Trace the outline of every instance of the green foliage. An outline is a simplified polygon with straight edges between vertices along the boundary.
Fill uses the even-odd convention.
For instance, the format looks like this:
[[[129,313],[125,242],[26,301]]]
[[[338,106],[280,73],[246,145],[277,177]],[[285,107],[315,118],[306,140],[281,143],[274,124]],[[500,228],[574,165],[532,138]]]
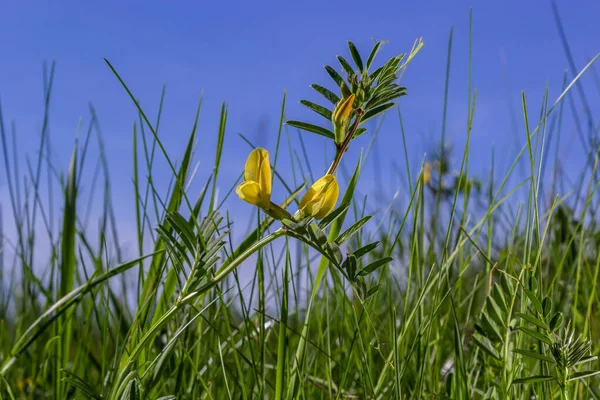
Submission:
[[[406,203],[382,204],[371,196],[361,197],[359,183],[364,165],[370,160],[370,148],[359,155],[348,145],[367,131],[364,122],[384,115],[407,90],[397,80],[423,44],[418,40],[410,53],[390,58],[375,69],[374,64],[384,42],[377,42],[365,55],[350,41],[348,55],[336,57],[341,69],[324,68],[337,87],[334,92],[318,85],[310,86],[333,107],[302,99],[301,104],[324,119],[323,126],[285,119],[285,97],[273,164],[274,187],[285,191],[276,207],[292,210],[308,183],[303,171],[317,169],[298,157],[305,144],[284,133],[286,125],[319,135],[336,153],[327,173],[338,173],[342,197],[336,208],[321,220],[298,220],[289,212],[278,220],[256,209],[258,219],[245,236],[223,205],[237,183],[225,181],[220,171],[229,154],[225,141],[228,105],[222,104],[213,168],[193,171],[199,109],[179,162],[166,152],[159,133],[163,94],[154,124],[114,67],[108,64],[139,113],[133,132],[135,253],[123,252],[114,215],[106,156],[89,163],[85,149],[92,135],[101,135],[93,112],[87,136],[77,139],[67,174],[49,175],[49,194],[42,189],[38,169],[21,168],[0,114],[0,135],[14,228],[14,275],[7,278],[0,268],[0,397],[12,399],[40,398],[143,399],[297,399],[336,398],[403,399],[414,398],[475,399],[583,398],[600,399],[597,322],[600,308],[597,286],[600,270],[597,181],[582,179],[576,200],[559,197],[552,191],[549,204],[542,196],[544,142],[550,134],[547,119],[562,116],[561,102],[579,80],[567,81],[552,108],[545,95],[539,121],[535,127],[522,97],[527,142],[498,185],[493,157],[490,179],[468,170],[469,143],[477,96],[469,84],[467,138],[460,166],[452,165],[453,151],[443,136],[438,150],[426,161],[403,148],[406,159]],[[350,124],[343,127],[343,142],[336,141],[335,112],[343,100],[354,94]],[[165,159],[173,179],[167,193],[160,193],[155,183],[158,154]],[[101,226],[88,226],[84,197],[102,197]],[[287,140],[292,174],[277,170],[277,160],[285,155],[279,139]],[[513,189],[508,187],[520,159],[530,165]],[[47,260],[40,262],[39,242],[45,233],[52,248]],[[101,165],[98,181],[88,184],[83,178],[95,164]],[[60,212],[52,209],[50,193],[62,194]],[[594,162],[585,163],[581,176],[593,177]],[[0,254],[5,255],[8,241],[0,233]],[[53,68],[45,92],[47,115]],[[46,154],[40,150],[37,165],[49,164]],[[416,175],[409,170],[412,161],[423,163]],[[44,127],[40,149],[44,149],[50,132]],[[199,189],[189,181],[204,173]],[[93,196],[96,185],[104,190],[103,196]],[[217,193],[228,193],[218,204]],[[447,56],[451,60],[452,33]]]

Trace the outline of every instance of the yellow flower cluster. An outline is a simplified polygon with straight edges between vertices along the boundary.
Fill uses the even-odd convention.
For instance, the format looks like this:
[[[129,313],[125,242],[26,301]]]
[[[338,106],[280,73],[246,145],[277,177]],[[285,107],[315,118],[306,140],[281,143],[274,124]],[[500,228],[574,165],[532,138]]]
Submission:
[[[244,172],[244,181],[236,188],[236,192],[241,199],[249,203],[259,207],[271,215],[282,215],[277,205],[272,203],[270,199],[272,186],[272,178],[268,151],[263,148],[257,148],[250,153],[246,162]],[[327,174],[315,182],[302,198],[297,215],[299,219],[305,219],[311,217],[317,219],[321,219],[328,215],[335,207],[339,194],[339,187],[335,176],[331,174]]]

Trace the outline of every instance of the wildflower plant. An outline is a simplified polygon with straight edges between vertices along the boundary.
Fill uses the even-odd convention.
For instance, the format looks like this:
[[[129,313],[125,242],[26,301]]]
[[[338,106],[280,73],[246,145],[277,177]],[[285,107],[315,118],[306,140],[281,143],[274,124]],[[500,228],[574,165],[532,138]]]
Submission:
[[[562,122],[562,99],[570,99],[581,75],[600,57],[599,53],[564,89],[551,108],[546,93],[537,129],[530,130],[524,94],[522,99],[527,143],[499,184],[492,151],[490,178],[480,186],[468,164],[477,90],[472,91],[470,56],[467,140],[459,171],[455,173],[446,150],[426,156],[416,182],[405,143],[407,185],[397,192],[408,201],[400,207],[391,202],[376,229],[362,229],[372,218],[354,196],[364,160],[355,141],[367,133],[367,122],[389,110],[407,91],[396,81],[423,44],[419,39],[409,54],[392,57],[376,67],[379,41],[364,58],[350,42],[348,56],[337,56],[341,68],[324,67],[334,83],[330,88],[311,85],[325,101],[300,100],[321,122],[286,121],[288,126],[321,136],[333,157],[313,181],[291,188],[276,167],[280,149],[254,148],[247,157],[240,183],[220,177],[228,105],[222,106],[213,168],[193,169],[200,105],[181,160],[172,160],[164,147],[161,121],[162,97],[154,124],[116,70],[107,62],[138,111],[132,132],[135,205],[133,236],[135,256],[121,252],[119,230],[103,147],[97,163],[88,161],[94,134],[101,135],[93,109],[88,134],[75,147],[67,174],[56,173],[45,121],[36,162],[19,168],[17,145],[0,109],[0,147],[4,162],[0,174],[9,188],[16,237],[7,237],[0,208],[0,398],[114,399],[119,400],[211,398],[216,399],[424,399],[600,399],[598,359],[598,280],[600,276],[597,179],[597,162],[589,162],[575,188],[577,200],[562,194],[548,207],[544,177],[546,155],[560,129],[546,124],[551,113]],[[249,203],[260,217],[253,230],[234,245],[231,219],[221,205]],[[158,189],[155,162],[165,160],[173,180],[164,198]],[[528,156],[531,171],[510,191],[513,167]],[[344,156],[355,167],[348,182],[340,182],[338,170]],[[511,210],[510,196],[526,188],[528,203]],[[53,67],[44,80],[46,122],[53,77]],[[93,221],[92,200],[103,199],[98,231]],[[452,42],[450,33],[445,84],[448,89]],[[207,178],[199,189],[189,184],[204,171]],[[218,203],[216,195],[224,183],[230,189]],[[52,246],[46,264],[38,248]],[[405,271],[385,267],[394,258]],[[284,97],[278,134],[286,118]],[[85,189],[91,186],[90,202],[85,210]],[[445,128],[448,94],[445,89],[443,123]],[[47,199],[44,169],[49,171]],[[447,144],[442,127],[441,149]]]
[[[287,125],[324,136],[331,140],[335,148],[335,156],[325,174],[315,182],[300,199],[298,210],[292,215],[282,207],[271,201],[271,173],[268,150],[261,148],[254,149],[248,157],[244,171],[244,181],[235,189],[240,199],[258,207],[274,219],[283,221],[282,234],[296,238],[318,251],[340,270],[346,279],[355,284],[360,298],[365,298],[375,293],[376,289],[368,291],[363,277],[390,262],[391,257],[379,258],[357,272],[357,259],[367,255],[378,243],[370,243],[344,258],[339,247],[360,230],[371,216],[364,217],[332,240],[328,240],[323,230],[340,217],[341,222],[351,201],[356,180],[352,181],[344,200],[339,208],[335,209],[339,195],[339,185],[335,174],[340,163],[352,141],[367,131],[363,124],[394,106],[394,101],[406,94],[406,88],[397,84],[398,74],[418,52],[424,43],[418,39],[408,56],[404,54],[389,59],[385,64],[370,72],[376,55],[384,42],[377,42],[372,49],[365,64],[354,43],[347,42],[357,72],[343,56],[336,56],[346,76],[346,80],[333,68],[327,65],[325,69],[338,87],[339,96],[332,91],[316,84],[310,86],[332,103],[332,110],[307,100],[300,100],[302,104],[326,119],[327,128],[295,120],[287,120]],[[312,220],[322,220],[318,225]]]

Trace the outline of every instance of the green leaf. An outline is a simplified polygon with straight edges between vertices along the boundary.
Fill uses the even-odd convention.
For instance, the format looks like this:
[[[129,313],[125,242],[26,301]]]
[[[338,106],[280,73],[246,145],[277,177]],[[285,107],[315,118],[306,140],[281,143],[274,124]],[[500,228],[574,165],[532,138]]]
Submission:
[[[528,281],[528,287],[533,293],[537,292],[538,286],[537,279],[536,281],[535,277],[531,276]]]
[[[365,300],[377,293],[381,288],[382,286],[382,284],[377,284],[369,289],[366,294],[365,299]]]
[[[512,297],[514,290],[513,282],[507,277],[507,274],[502,274],[500,279],[502,288],[503,289],[503,293],[508,295],[508,298]]]
[[[373,250],[378,246],[380,242],[378,241],[366,245],[354,251],[352,254],[358,259],[365,255],[369,253]]]
[[[545,330],[547,330],[548,329],[544,322],[534,317],[527,314],[521,313],[516,313],[516,315],[525,320]]]
[[[328,109],[320,105],[314,103],[307,100],[301,100],[300,103],[320,115],[327,119],[329,121],[331,121],[332,116],[332,112]]]
[[[313,222],[309,225],[308,230],[309,234],[315,243],[316,243],[321,246],[322,246],[327,242],[327,238],[323,232],[316,223]]]
[[[349,204],[342,204],[341,206],[336,209],[319,222],[319,227],[323,230],[325,229],[333,222],[349,208]]]
[[[371,74],[370,75],[370,79],[373,81],[377,79],[382,72],[384,68],[384,66],[382,66],[378,68]]]
[[[308,123],[292,120],[290,120],[285,123],[288,125],[304,130],[324,136],[331,139],[334,139],[334,133],[324,128]]]
[[[333,258],[338,266],[342,263],[343,257],[341,250],[340,250],[338,245],[333,242],[327,242],[325,245],[325,250],[326,248],[328,254]]]
[[[394,106],[394,103],[387,103],[382,105],[375,107],[370,110],[366,112],[361,120],[361,125],[380,114],[384,112],[390,108]]]
[[[398,87],[396,88],[390,88],[390,90],[386,90],[385,92],[379,93],[375,96],[371,98],[365,107],[366,110],[369,110],[377,106],[385,103],[390,102],[402,96],[406,95],[406,87]]]
[[[326,88],[316,84],[312,84],[311,87],[320,94],[328,100],[334,105],[338,103],[340,99],[338,96]]]
[[[173,228],[180,238],[185,245],[187,251],[191,252],[195,251],[197,239],[193,231],[194,228],[182,215],[175,211],[167,214],[166,218],[169,223]]]
[[[356,130],[354,134],[353,139],[355,139],[362,135],[363,134],[367,131],[367,129],[363,127],[361,127]]]
[[[349,76],[355,74],[355,73],[352,67],[351,66],[342,56],[338,55],[337,58],[340,63],[342,67],[347,73]]]
[[[563,321],[563,317],[562,312],[558,312],[556,313],[555,313],[550,322],[550,323],[549,327],[551,332],[554,332],[561,327]]]
[[[517,385],[519,384],[536,383],[551,381],[553,381],[557,379],[553,376],[547,375],[535,375],[537,376],[532,376],[524,378],[516,379],[512,382],[513,384]]]
[[[327,72],[330,76],[336,83],[337,85],[341,87],[341,86],[344,81],[344,79],[331,67],[327,65],[323,68],[325,68]]]
[[[540,301],[534,293],[534,292],[526,288],[523,288],[524,291],[526,295],[531,302],[536,311],[541,315],[543,314],[543,309],[542,305]]]
[[[492,296],[494,299],[497,305],[501,308],[504,313],[508,313],[508,309],[506,301],[502,292],[499,285],[495,282],[492,289]]]
[[[574,366],[597,360],[598,358],[598,356],[585,356],[587,357],[582,357],[580,360],[573,364],[573,366]]]
[[[497,326],[492,322],[485,311],[481,315],[480,321],[482,329],[483,329],[489,339],[493,342],[503,342],[503,338],[499,331]]]
[[[365,69],[368,70],[372,64],[373,61],[380,48],[380,46],[385,42],[379,41],[381,42],[376,43],[371,52],[367,60]]]
[[[336,245],[341,245],[351,238],[355,234],[371,219],[371,216],[366,216],[361,219],[355,223],[342,233],[341,233],[335,241]]]
[[[554,358],[538,353],[537,352],[523,349],[516,349],[512,352],[517,353],[523,355],[527,357],[534,358],[543,361],[555,364],[556,363],[554,359]]]
[[[506,326],[501,309],[496,303],[492,296],[489,296],[486,300],[486,309],[490,315],[492,319],[498,326],[502,328],[506,328]]]
[[[351,255],[348,255],[345,261],[343,262],[342,267],[347,273],[350,278],[353,279],[356,275],[357,264],[357,260],[355,256],[353,254],[349,254]]]
[[[381,267],[386,265],[394,259],[391,257],[385,257],[383,258],[375,261],[371,263],[361,270],[358,273],[359,276],[365,276]]]
[[[495,349],[489,340],[485,337],[475,332],[472,337],[475,343],[480,349],[493,358],[499,361],[503,360],[502,359]]]
[[[574,373],[570,375],[567,377],[567,381],[571,381],[585,378],[593,376],[600,374],[600,370],[586,370],[588,371],[583,371]]]
[[[350,41],[348,41],[348,46],[352,56],[354,62],[361,73],[363,72],[363,63],[359,53],[354,44]]]
[[[139,392],[138,383],[136,379],[132,379],[127,385],[120,398],[122,400],[139,400],[140,396],[139,397]]]
[[[542,303],[543,315],[545,317],[547,317],[551,311],[552,309],[552,301],[550,297],[545,297]]]
[[[553,345],[550,339],[544,335],[528,328],[522,327],[518,327],[517,329],[528,335],[549,345]]]

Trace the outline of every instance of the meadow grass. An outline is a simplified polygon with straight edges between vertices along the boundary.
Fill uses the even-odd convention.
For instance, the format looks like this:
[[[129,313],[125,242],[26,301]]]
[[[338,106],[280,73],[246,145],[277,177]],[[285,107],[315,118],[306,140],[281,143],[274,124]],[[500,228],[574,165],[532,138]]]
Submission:
[[[355,192],[379,129],[368,131],[371,143],[363,152],[343,147],[360,135],[361,118],[373,116],[404,119],[399,105],[386,106],[404,93],[401,86],[392,86],[402,75],[406,61],[418,62],[418,45],[404,58],[391,59],[388,83],[385,68],[378,73],[380,101],[354,110],[353,124],[335,127],[330,109],[304,100],[306,106],[329,120],[320,127],[287,117],[284,98],[272,161],[273,179],[288,192],[282,207],[295,212],[313,174],[303,146],[294,149],[289,138],[293,127],[326,136],[338,149],[330,171],[346,177],[336,209],[321,221],[300,221],[256,209],[256,225],[242,241],[233,240],[229,214],[217,196],[218,185],[228,188],[224,199],[235,195],[236,182],[219,181],[227,117],[226,104],[221,110],[214,166],[210,171],[195,171],[193,161],[201,103],[187,144],[178,157],[167,154],[159,134],[164,91],[155,122],[144,111],[116,69],[106,62],[140,112],[132,133],[137,256],[124,260],[119,244],[119,223],[115,218],[107,160],[93,109],[89,128],[75,143],[68,171],[56,171],[49,156],[48,109],[52,95],[53,65],[45,78],[45,115],[37,159],[22,166],[0,110],[3,167],[9,191],[9,211],[16,235],[0,239],[0,395],[2,399],[69,398],[118,399],[429,399],[600,399],[598,364],[600,302],[596,289],[600,266],[597,181],[597,136],[589,108],[580,115],[593,123],[585,140],[588,157],[581,165],[581,179],[571,184],[560,177],[561,165],[546,166],[551,141],[558,153],[565,100],[572,101],[580,76],[593,66],[595,58],[563,87],[558,99],[550,99],[546,90],[537,118],[524,92],[521,101],[526,143],[506,171],[498,171],[492,154],[489,180],[472,179],[469,169],[470,138],[478,94],[471,86],[470,52],[466,140],[459,164],[453,166],[445,132],[453,35],[449,39],[440,149],[423,161],[420,170],[411,170],[403,127],[407,206],[400,209],[391,201],[373,218],[369,198]],[[366,102],[378,96],[349,81],[344,90],[341,75],[368,70],[380,45],[366,59],[349,43],[351,63],[341,58],[341,73],[328,69],[342,96],[320,87],[314,88],[331,102],[334,119],[345,89]],[[95,139],[100,149],[95,178],[86,190],[102,193],[102,206],[99,231],[91,234],[86,223],[89,207],[81,201],[82,169],[90,163],[85,155]],[[163,157],[173,178],[166,193],[159,193],[153,180],[156,159]],[[292,178],[286,180],[276,167],[283,156],[292,159]],[[240,278],[237,268],[250,263],[253,274],[247,284]],[[50,242],[50,251],[39,269],[39,242]],[[204,182],[200,192],[187,189],[191,178]],[[523,161],[529,168],[516,178],[515,166]],[[60,193],[61,205],[53,204],[55,194]]]

